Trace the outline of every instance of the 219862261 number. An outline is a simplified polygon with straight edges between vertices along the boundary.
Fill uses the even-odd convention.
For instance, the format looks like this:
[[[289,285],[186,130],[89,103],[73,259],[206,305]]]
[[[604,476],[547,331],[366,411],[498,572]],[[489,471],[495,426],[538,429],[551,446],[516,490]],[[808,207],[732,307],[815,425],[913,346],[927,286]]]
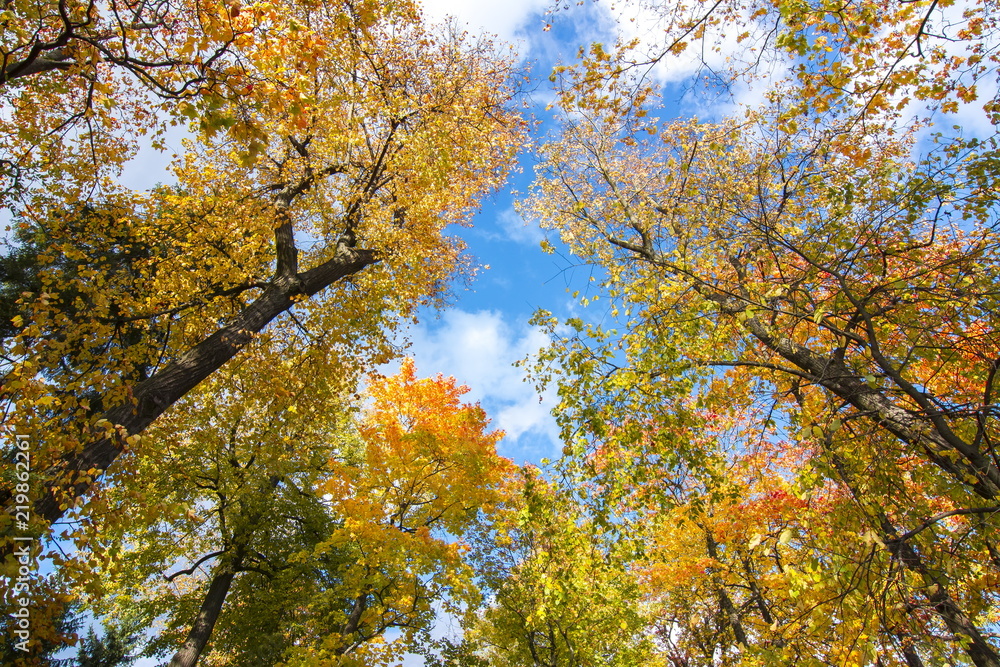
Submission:
[[[16,478],[19,483],[15,485],[15,520],[19,522],[26,522],[30,519],[29,506],[30,500],[29,495],[30,455],[27,450],[28,442],[18,437],[17,444],[20,451],[15,452],[15,462]]]

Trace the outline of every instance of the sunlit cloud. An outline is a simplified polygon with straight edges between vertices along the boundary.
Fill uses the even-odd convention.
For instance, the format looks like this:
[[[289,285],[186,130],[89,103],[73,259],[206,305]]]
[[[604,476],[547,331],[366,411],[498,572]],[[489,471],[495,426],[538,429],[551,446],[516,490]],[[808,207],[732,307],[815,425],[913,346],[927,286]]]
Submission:
[[[517,243],[535,247],[539,246],[546,236],[537,219],[525,220],[512,206],[498,212],[495,218],[496,225],[501,229],[502,239]]]
[[[465,0],[426,0],[421,3],[425,17],[432,22],[440,22],[450,17],[455,19],[461,27],[474,34],[494,35],[506,43],[516,43],[522,36],[522,31],[534,21],[540,28],[541,18],[549,4],[548,0],[509,0],[502,2],[469,2]]]
[[[525,371],[513,364],[532,355],[550,342],[543,332],[523,322],[511,323],[502,312],[490,310],[471,312],[451,308],[442,314],[440,319],[424,322],[409,331],[410,346],[406,353],[415,359],[419,376],[430,376],[440,372],[469,386],[468,400],[479,401],[491,419],[494,427],[504,430],[507,434],[500,452],[520,463],[553,456],[558,450],[558,430],[550,412],[555,403],[555,392],[551,388],[539,394],[532,383],[525,380]]]

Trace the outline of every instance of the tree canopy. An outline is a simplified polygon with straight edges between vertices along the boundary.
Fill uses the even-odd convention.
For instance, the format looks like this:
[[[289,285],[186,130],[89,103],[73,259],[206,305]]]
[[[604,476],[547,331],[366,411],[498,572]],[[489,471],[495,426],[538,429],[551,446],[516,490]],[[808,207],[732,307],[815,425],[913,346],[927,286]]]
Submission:
[[[988,3],[968,5],[961,16],[935,3],[858,3],[838,9],[818,3],[661,5],[665,41],[649,60],[635,54],[633,43],[592,48],[578,67],[560,70],[563,131],[544,151],[535,193],[527,205],[576,255],[602,269],[601,289],[584,300],[609,299],[610,327],[577,320],[548,354],[561,385],[559,415],[582,472],[604,481],[612,507],[668,519],[649,566],[665,586],[666,634],[680,664],[933,664],[948,661],[996,666],[997,487],[996,410],[998,256],[995,100],[979,101],[993,125],[984,137],[942,131],[933,122],[975,98],[977,81],[996,73],[995,14]],[[684,51],[686,35],[705,40],[748,17],[750,65],[730,72],[754,84],[761,61],[782,63],[787,72],[742,116],[712,123],[693,119],[657,122],[656,92],[643,81],[644,68]],[[682,617],[715,617],[715,630],[680,628]],[[765,525],[754,517],[762,503],[771,506]],[[558,324],[543,313],[538,319],[558,336]],[[633,465],[601,466],[610,457]]]
[[[639,14],[646,36],[587,46],[552,73],[554,130],[538,138],[536,177],[519,210],[552,234],[542,247],[592,271],[571,318],[540,310],[532,321],[552,343],[523,365],[539,387],[555,387],[563,457],[550,467],[518,466],[496,454],[502,435],[453,377],[418,378],[412,359],[388,377],[378,371],[400,355],[399,328],[425,306],[443,306],[451,282],[474,271],[447,225],[468,223],[484,197],[501,186],[529,131],[517,108],[516,56],[447,24],[429,28],[410,1],[91,3],[40,0],[9,5],[0,17],[0,202],[11,211],[12,237],[0,267],[4,455],[16,463],[20,439],[32,443],[29,469],[5,468],[0,486],[6,578],[18,576],[17,538],[46,551],[54,570],[29,575],[33,653],[17,658],[25,665],[56,664],[52,647],[73,642],[78,603],[107,622],[106,642],[93,633],[82,642],[79,661],[130,660],[135,650],[181,665],[396,665],[410,653],[438,666],[1000,666],[1000,454],[997,441],[1000,301],[999,102],[1000,10],[992,0],[694,2],[635,0],[621,9]],[[179,130],[186,132],[167,184],[140,191],[123,185],[122,172],[141,144],[160,148]],[[679,118],[672,95],[711,95],[724,111]],[[4,628],[15,629],[15,600],[4,600]],[[962,127],[958,113],[977,113],[978,125]],[[442,637],[442,618],[459,630]]]
[[[186,149],[173,166],[176,183],[146,192],[127,191],[85,170],[50,168],[20,195],[15,221],[22,240],[37,254],[28,290],[21,293],[11,335],[5,338],[5,432],[26,434],[39,444],[33,465],[43,487],[33,513],[48,524],[63,515],[126,448],[140,447],[139,434],[170,406],[221,367],[277,318],[290,317],[310,333],[305,342],[332,347],[355,369],[387,357],[387,331],[419,305],[439,299],[451,276],[462,270],[461,243],[441,233],[446,225],[462,222],[481,196],[499,183],[523,127],[509,108],[511,65],[486,43],[471,43],[454,33],[433,34],[421,26],[414,9],[404,3],[330,4],[227,8],[225,18],[260,33],[233,37],[225,52],[244,78],[238,97],[205,92],[208,102],[174,101],[173,111],[196,119]],[[86,77],[73,67],[45,73],[45,82],[60,81],[70,96]],[[24,104],[36,90],[31,77],[10,93],[11,104]],[[114,125],[113,114],[92,99],[86,113]],[[276,355],[290,343],[264,335]],[[74,134],[73,147],[90,141]],[[83,186],[92,194],[79,200]]]
[[[17,434],[32,444],[29,481],[5,474],[2,491],[5,555],[11,555],[11,536],[50,537],[50,525],[71,513],[71,526],[90,524],[109,490],[142,495],[126,477],[105,488],[100,476],[123,456],[161,465],[200,427],[175,413],[170,437],[140,435],[160,417],[250,348],[261,391],[298,399],[288,410],[305,413],[311,390],[319,401],[351,393],[365,372],[394,356],[393,330],[421,306],[440,302],[453,278],[469,271],[461,241],[443,231],[450,224],[465,224],[483,196],[501,184],[525,127],[511,100],[517,86],[510,57],[485,40],[473,40],[446,26],[428,28],[410,2],[108,4],[26,3],[10,6],[3,20],[3,202],[12,212],[17,251],[4,260],[4,279],[3,398],[5,448]],[[178,123],[187,129],[183,150],[171,164],[173,183],[145,191],[126,189],[116,179],[139,141],[162,145],[162,133]],[[203,395],[184,407],[207,420],[213,401]],[[260,442],[262,463],[280,465],[274,442]],[[218,397],[246,395],[238,386],[215,382]],[[263,490],[282,469],[265,469],[256,487]],[[38,609],[55,599],[37,582]],[[85,553],[89,532],[70,528]],[[4,574],[16,576],[18,563],[8,558]],[[95,566],[84,562],[83,573],[63,570],[72,581]],[[300,389],[280,384],[290,374]],[[281,407],[271,402],[255,419]],[[164,509],[150,502],[145,513]]]

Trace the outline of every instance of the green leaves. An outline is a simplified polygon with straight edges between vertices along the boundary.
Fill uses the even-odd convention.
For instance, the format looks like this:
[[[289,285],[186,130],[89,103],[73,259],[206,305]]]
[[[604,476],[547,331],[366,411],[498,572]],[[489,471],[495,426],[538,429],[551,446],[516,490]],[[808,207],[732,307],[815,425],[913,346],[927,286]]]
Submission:
[[[4,432],[26,434],[33,443],[33,530],[43,535],[72,507],[74,522],[61,538],[74,541],[80,553],[61,562],[67,577],[96,601],[103,585],[124,605],[133,593],[150,619],[167,614],[170,626],[153,651],[177,645],[200,606],[201,584],[231,578],[242,608],[303,630],[284,560],[314,549],[328,531],[311,486],[339,442],[337,421],[362,374],[395,355],[395,328],[421,306],[441,304],[451,279],[467,269],[460,240],[444,233],[445,226],[465,223],[483,195],[500,186],[526,129],[511,102],[511,61],[488,44],[425,28],[413,3],[368,1],[324,4],[280,0],[238,6],[228,2],[173,3],[153,11],[109,3],[91,9],[82,24],[52,4],[10,6],[21,20],[8,27],[0,86],[5,111],[0,141],[0,200],[12,209],[21,251],[3,261],[18,274],[8,286],[5,271],[2,352]],[[116,183],[117,173],[143,139],[161,146],[167,126],[184,123],[191,130],[171,165],[172,185],[134,192]],[[423,561],[426,574],[436,558],[450,562],[442,589],[467,587],[458,555],[439,543]],[[292,636],[254,643],[234,630],[233,654],[252,655],[257,648],[277,661]],[[0,498],[12,510],[17,490],[5,479]],[[338,548],[314,569],[336,572]],[[457,506],[446,511],[448,526],[461,525]],[[44,65],[36,57],[63,57],[66,65]],[[14,511],[0,513],[6,540]],[[62,33],[71,43],[55,47],[46,38]],[[133,532],[116,520],[126,517],[147,532]],[[163,577],[173,576],[187,587],[181,592]],[[112,541],[126,557],[110,557]]]
[[[558,416],[570,451],[561,465],[596,490],[589,501],[624,521],[640,516],[659,531],[656,587],[647,590],[670,620],[710,617],[729,634],[683,633],[685,659],[715,664],[801,664],[802,655],[821,655],[832,664],[863,665],[875,655],[902,665],[947,658],[997,665],[997,648],[978,629],[991,624],[990,595],[982,585],[950,574],[930,586],[929,572],[957,572],[958,564],[992,563],[994,522],[962,522],[942,531],[920,525],[948,507],[979,507],[1000,495],[1000,472],[992,455],[993,425],[981,419],[1000,350],[984,332],[996,330],[1000,235],[994,194],[979,187],[992,165],[967,139],[939,137],[937,146],[918,142],[903,110],[913,99],[954,110],[947,91],[970,100],[948,40],[956,39],[978,53],[984,48],[974,30],[932,36],[923,29],[937,18],[935,6],[866,2],[846,9],[796,0],[764,7],[663,5],[663,58],[686,47],[691,14],[722,29],[745,26],[745,11],[767,23],[760,62],[791,62],[788,77],[775,83],[762,105],[710,123],[692,119],[659,125],[655,139],[640,131],[657,100],[622,72],[633,44],[589,54],[576,68],[561,72],[563,134],[544,147],[535,188],[524,207],[605,278],[588,300],[608,300],[615,322],[599,329],[580,318],[566,335],[549,322],[555,341],[543,377],[560,385]],[[979,3],[962,17],[967,26],[997,22]],[[970,642],[942,640],[936,622],[972,638]],[[953,610],[935,619],[914,612],[921,605]],[[756,78],[754,69],[727,74]]]
[[[654,662],[653,645],[644,633],[650,621],[640,596],[639,577],[631,568],[633,536],[602,523],[575,500],[573,491],[566,489],[565,494],[529,469],[523,469],[521,479],[510,478],[506,501],[489,521],[484,521],[473,545],[472,559],[485,583],[486,603],[480,610],[471,610],[464,622],[463,644],[466,654],[485,656],[491,665],[564,664],[578,659],[581,664],[636,665]]]
[[[479,600],[461,540],[476,517],[497,505],[509,463],[495,455],[498,432],[489,432],[481,408],[459,401],[466,389],[446,378],[418,379],[409,360],[398,377],[373,378],[364,400],[371,400],[362,417],[334,371],[339,362],[331,350],[318,345],[293,363],[266,356],[267,349],[256,349],[256,357],[216,376],[210,385],[186,398],[183,410],[169,416],[151,430],[150,439],[183,433],[164,460],[130,455],[110,480],[99,510],[103,519],[91,528],[93,541],[99,539],[103,596],[89,600],[101,613],[139,615],[147,624],[159,617],[166,628],[146,644],[146,655],[173,653],[197,629],[192,620],[220,574],[234,574],[204,659],[225,654],[243,662],[257,659],[307,666],[348,654],[353,660],[387,660],[415,647],[434,620],[437,604],[450,611]],[[390,641],[384,634],[397,627],[404,633]],[[260,373],[275,384],[257,382]],[[367,613],[353,617],[355,607]]]

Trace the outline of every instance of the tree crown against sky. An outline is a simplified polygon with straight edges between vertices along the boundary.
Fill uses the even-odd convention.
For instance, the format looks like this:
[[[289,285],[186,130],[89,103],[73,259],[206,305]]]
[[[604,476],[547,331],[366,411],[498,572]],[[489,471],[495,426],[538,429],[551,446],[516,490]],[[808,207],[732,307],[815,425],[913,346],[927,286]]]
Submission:
[[[609,300],[604,322],[572,318],[568,336],[544,313],[539,318],[557,340],[538,367],[555,370],[561,401],[557,412],[580,480],[600,484],[611,512],[648,514],[670,534],[651,571],[672,571],[685,585],[667,579],[664,630],[678,659],[736,664],[893,662],[913,665],[945,659],[980,665],[999,664],[994,636],[997,496],[996,408],[997,337],[996,35],[989,3],[952,8],[931,4],[859,3],[844,7],[781,2],[758,5],[656,5],[662,40],[643,57],[634,41],[589,48],[579,66],[557,70],[562,126],[558,139],[543,146],[535,194],[526,206],[584,262],[600,267],[600,284],[583,301]],[[769,77],[757,103],[719,121],[660,118],[658,91],[648,83],[659,64],[687,48],[687,36],[709,42],[747,18],[747,56],[715,75],[730,85]],[[796,521],[772,532],[743,521],[755,538],[726,528],[734,498],[746,509],[768,496],[777,515],[788,496],[802,501]],[[981,86],[986,131],[975,137],[939,122],[976,98]],[[685,614],[716,619],[714,633],[669,628]],[[704,563],[691,572],[677,567],[682,544]],[[680,536],[669,525],[678,512],[688,521]],[[742,481],[748,457],[760,470]]]
[[[33,535],[44,550],[62,548],[46,540],[67,530],[81,540],[84,558],[66,561],[68,579],[99,565],[87,558],[89,511],[102,512],[102,473],[124,455],[157,461],[171,450],[171,439],[140,436],[154,421],[250,347],[265,386],[290,371],[326,373],[313,386],[323,396],[351,395],[362,374],[396,354],[393,331],[423,305],[440,303],[453,279],[469,270],[461,241],[443,230],[466,221],[483,196],[501,184],[525,129],[512,98],[518,84],[510,57],[484,39],[473,39],[446,25],[428,29],[410,3],[349,2],[157,6],[148,21],[139,15],[150,7],[24,3],[18,26],[6,19],[8,64],[4,84],[5,198],[21,250],[5,267],[18,265],[4,292],[13,297],[3,343],[4,435],[22,434],[32,443],[30,480],[4,477],[4,537]],[[189,134],[172,166],[173,182],[147,190],[130,190],[113,179],[131,155],[130,146],[176,122],[189,123]],[[58,602],[37,576],[38,632],[44,635],[47,605]],[[28,526],[16,522],[14,509],[31,499]],[[4,573],[17,572],[17,562],[7,558]],[[211,402],[179,406],[195,411]],[[71,521],[51,527],[69,512]]]
[[[527,209],[562,237],[550,241],[597,279],[566,325],[541,316],[555,344],[543,359],[558,376],[567,480],[581,489],[561,512],[519,512],[519,499],[546,496],[512,484],[505,548],[527,554],[521,570],[549,587],[497,576],[493,607],[469,618],[469,645],[446,647],[469,661],[546,653],[558,664],[588,653],[610,660],[698,664],[850,664],[995,663],[995,524],[997,477],[994,450],[995,153],[991,122],[996,33],[989,4],[861,3],[844,7],[778,2],[755,6],[638,4],[640,25],[654,27],[657,39],[584,49],[580,65],[556,70],[562,133],[543,145],[537,190]],[[100,389],[120,398],[157,376],[160,349],[179,356],[227,318],[235,318],[296,259],[280,230],[286,219],[349,250],[359,229],[395,249],[415,210],[427,213],[442,201],[407,201],[428,184],[451,196],[433,168],[406,160],[410,137],[398,147],[404,178],[366,201],[363,177],[351,187],[333,157],[344,146],[390,146],[384,125],[334,128],[330,144],[300,134],[296,119],[314,91],[255,80],[238,91],[259,103],[248,110],[219,87],[197,87],[165,99],[209,137],[178,170],[181,186],[138,199],[112,189],[93,206],[45,213],[46,223],[69,234],[63,245],[102,258],[89,273],[53,258],[50,276],[71,275],[75,286],[31,306],[45,326],[95,313],[77,340],[105,336],[107,359],[58,336],[26,335],[52,351],[44,391],[58,378],[100,388],[81,409],[100,414],[114,409]],[[370,349],[328,331],[352,331],[373,300],[405,312],[415,277],[429,294],[440,286],[453,255],[443,264],[396,265],[380,288],[364,280],[391,263],[383,259],[366,266],[343,289],[335,316],[321,294],[266,330],[243,350],[264,369],[318,336],[338,383],[330,395],[350,390],[361,366],[385,359],[383,332],[395,315],[373,320]],[[702,70],[755,104],[726,119],[670,120],[661,95],[677,90],[677,60],[694,49],[706,39]],[[613,625],[609,635],[583,636],[561,615],[594,591],[580,582],[589,575],[605,581],[600,608]],[[593,524],[592,536],[623,529],[649,549],[576,552],[580,528]],[[109,327],[100,321],[154,302],[130,295],[152,276],[164,314]],[[394,77],[412,73],[406,64],[378,69],[375,101],[389,107],[412,96]],[[984,101],[987,132],[974,138],[940,122]],[[171,250],[194,245],[183,216],[216,224],[212,237],[188,256]],[[745,56],[729,71],[712,54],[714,34],[737,43]],[[208,207],[206,195],[222,196],[236,173],[257,196]],[[417,141],[447,140],[460,125],[432,125]],[[293,234],[307,266],[330,257]],[[357,229],[327,225],[350,210],[360,200]],[[70,179],[37,201],[56,201],[80,185]],[[413,44],[395,24],[382,35],[391,45]],[[182,285],[192,265],[206,269],[202,284]],[[83,156],[76,179],[92,179],[95,162]],[[493,157],[511,156],[517,139],[497,129],[508,140]],[[112,300],[101,301],[97,275],[111,283]],[[328,102],[340,113],[358,90]],[[258,240],[231,251],[236,232]],[[616,610],[639,597],[643,604],[618,617]],[[272,64],[291,61],[290,50],[279,51]],[[445,51],[431,49],[435,62],[450,62]],[[50,239],[25,237],[43,251]],[[129,227],[138,210],[145,227]],[[231,23],[249,11],[225,12]],[[60,64],[47,73],[76,73]],[[552,559],[557,550],[580,558]]]
[[[463,221],[482,195],[498,185],[524,126],[509,109],[511,65],[486,42],[473,42],[447,30],[435,35],[423,29],[412,6],[347,5],[287,6],[278,23],[272,7],[227,11],[228,20],[246,26],[247,36],[233,39],[229,84],[240,78],[239,95],[205,91],[195,102],[171,99],[175,113],[194,116],[199,133],[175,164],[176,184],[142,192],[123,190],[65,159],[19,195],[15,226],[38,260],[6,344],[5,384],[13,391],[6,404],[6,429],[37,435],[36,467],[49,488],[35,511],[52,522],[87,486],[152,420],[241,349],[257,331],[301,301],[301,324],[316,331],[310,343],[337,346],[347,355],[384,359],[393,322],[441,296],[463,264],[460,241],[441,232],[446,225]],[[70,97],[89,87],[94,76],[58,68],[31,76],[62,80]],[[114,117],[92,96],[85,119]],[[72,148],[90,142],[86,137],[56,137]],[[20,90],[13,91],[12,104],[28,104]],[[114,61],[97,70],[114,79]],[[25,144],[43,140],[25,132]]]

